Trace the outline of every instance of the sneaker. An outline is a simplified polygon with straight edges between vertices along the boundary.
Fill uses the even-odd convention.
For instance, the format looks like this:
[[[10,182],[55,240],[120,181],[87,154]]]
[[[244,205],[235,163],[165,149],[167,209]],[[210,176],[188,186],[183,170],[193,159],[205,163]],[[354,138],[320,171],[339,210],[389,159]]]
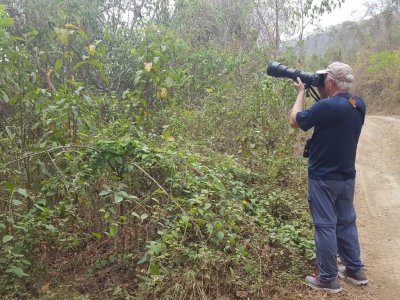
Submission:
[[[337,277],[333,280],[329,282],[322,282],[318,277],[308,276],[306,278],[306,284],[313,289],[327,291],[333,293],[337,293],[341,291],[342,289],[339,281]]]
[[[364,285],[368,283],[368,280],[365,274],[363,269],[360,269],[356,271],[348,271],[345,266],[341,265],[343,266],[339,266],[338,270],[338,274],[340,278],[346,279],[352,283],[356,285]]]

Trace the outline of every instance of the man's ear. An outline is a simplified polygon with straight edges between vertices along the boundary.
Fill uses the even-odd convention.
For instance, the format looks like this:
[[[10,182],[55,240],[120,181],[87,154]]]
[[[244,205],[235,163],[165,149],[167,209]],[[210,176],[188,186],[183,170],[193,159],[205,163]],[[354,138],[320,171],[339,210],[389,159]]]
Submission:
[[[329,80],[332,82],[332,86],[335,88],[337,88],[336,80],[332,79]]]

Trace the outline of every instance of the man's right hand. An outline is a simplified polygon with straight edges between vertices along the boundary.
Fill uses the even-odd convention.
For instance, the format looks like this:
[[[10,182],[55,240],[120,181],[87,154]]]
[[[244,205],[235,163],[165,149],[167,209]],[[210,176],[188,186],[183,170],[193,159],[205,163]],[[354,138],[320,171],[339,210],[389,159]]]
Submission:
[[[298,94],[295,102],[289,117],[290,124],[292,128],[297,128],[299,127],[296,120],[296,115],[297,113],[302,111],[305,103],[305,87],[300,78],[298,76],[297,78],[297,82],[294,82],[294,86],[297,91]]]
[[[294,83],[293,82],[294,86],[298,93],[305,92],[305,87],[300,78],[298,76],[297,79],[297,83],[295,80]]]

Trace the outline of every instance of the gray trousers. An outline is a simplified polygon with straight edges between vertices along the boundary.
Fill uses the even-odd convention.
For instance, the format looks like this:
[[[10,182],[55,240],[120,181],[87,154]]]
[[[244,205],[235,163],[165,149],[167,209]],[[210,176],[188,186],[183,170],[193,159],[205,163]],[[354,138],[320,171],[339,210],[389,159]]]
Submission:
[[[360,251],[356,221],[356,213],[353,205],[355,181],[354,179],[343,180],[315,180],[309,178],[309,205],[314,225],[314,236],[316,247],[316,260],[319,271],[319,277],[321,281],[327,282],[335,279],[338,273],[337,262],[337,254],[339,254],[342,263],[348,270],[353,271],[359,270],[363,265],[360,259]]]

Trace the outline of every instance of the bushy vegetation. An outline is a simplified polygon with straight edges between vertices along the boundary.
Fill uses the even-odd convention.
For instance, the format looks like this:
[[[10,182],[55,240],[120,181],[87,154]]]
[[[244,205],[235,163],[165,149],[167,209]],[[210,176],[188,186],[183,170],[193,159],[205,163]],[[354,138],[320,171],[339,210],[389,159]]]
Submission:
[[[399,65],[400,59],[400,51],[396,50],[375,52],[367,51],[358,54],[356,69],[360,81],[357,87],[357,92],[369,100],[368,103],[371,111],[376,113],[391,114],[399,114],[400,102],[400,96],[398,87],[400,82],[400,69]]]
[[[305,162],[294,154],[296,135],[287,125],[286,115],[294,96],[291,86],[264,76],[265,54],[256,49],[248,53],[223,51],[215,46],[194,48],[165,27],[152,25],[131,31],[120,30],[112,36],[105,30],[102,37],[91,37],[73,17],[61,15],[51,28],[37,28],[18,36],[12,33],[13,20],[6,16],[2,6],[0,41],[2,50],[1,95],[1,225],[0,281],[2,298],[93,299],[156,299],[215,298],[222,295],[248,295],[255,297],[282,295],[285,285],[298,283],[313,256],[313,245],[305,195]]]

